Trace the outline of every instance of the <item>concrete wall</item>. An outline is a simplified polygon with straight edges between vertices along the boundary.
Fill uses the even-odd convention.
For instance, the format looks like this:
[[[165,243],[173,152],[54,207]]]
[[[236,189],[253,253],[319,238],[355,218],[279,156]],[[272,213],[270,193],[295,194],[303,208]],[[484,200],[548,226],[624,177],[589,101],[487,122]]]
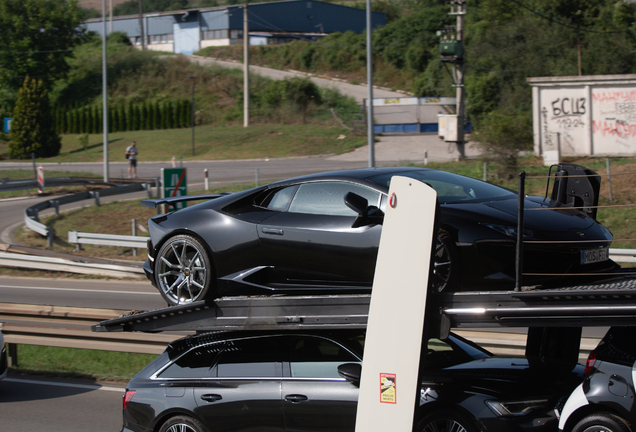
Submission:
[[[535,146],[535,154],[542,157],[547,152],[557,151],[563,156],[636,156],[636,74],[624,75],[579,76],[565,77],[528,78],[528,82],[533,88],[533,117]]]

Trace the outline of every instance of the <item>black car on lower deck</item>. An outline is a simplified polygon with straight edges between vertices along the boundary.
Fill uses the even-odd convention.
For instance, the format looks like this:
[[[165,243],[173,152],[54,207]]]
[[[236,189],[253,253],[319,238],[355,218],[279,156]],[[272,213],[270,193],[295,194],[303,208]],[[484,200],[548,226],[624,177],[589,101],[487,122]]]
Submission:
[[[580,386],[575,389],[566,404],[559,425],[561,430],[569,432],[630,432],[636,430],[636,327],[611,327],[595,349],[590,353],[586,364],[584,380]]]
[[[167,349],[129,382],[123,402],[123,432],[285,431],[306,432],[331,431],[354,432],[360,368],[364,342],[364,330],[331,331],[221,332],[191,336],[171,343]],[[469,341],[451,333],[447,340],[429,339],[421,369],[421,390],[416,415],[417,431],[457,432],[498,431],[557,431],[555,408],[582,380],[582,365],[554,363],[532,358],[495,356]]]

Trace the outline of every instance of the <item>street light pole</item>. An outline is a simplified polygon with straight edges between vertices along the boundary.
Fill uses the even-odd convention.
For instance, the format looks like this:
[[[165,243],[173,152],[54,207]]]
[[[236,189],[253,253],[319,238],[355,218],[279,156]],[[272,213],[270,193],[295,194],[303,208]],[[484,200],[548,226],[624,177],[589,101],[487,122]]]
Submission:
[[[195,110],[194,93],[196,80],[195,77],[188,77],[192,80],[191,101],[191,138],[192,152],[192,156],[195,156]]]
[[[103,170],[103,178],[104,182],[109,182],[109,173],[108,134],[108,110],[107,87],[107,68],[106,55],[107,51],[106,36],[106,0],[102,0],[102,13],[103,11],[102,20],[102,67],[103,105],[103,161],[104,165]]]
[[[367,73],[368,89],[367,110],[368,114],[367,121],[367,130],[368,152],[368,166],[371,168],[375,167],[374,136],[373,102],[373,79],[372,46],[372,21],[371,0],[366,0],[366,12],[367,42]]]

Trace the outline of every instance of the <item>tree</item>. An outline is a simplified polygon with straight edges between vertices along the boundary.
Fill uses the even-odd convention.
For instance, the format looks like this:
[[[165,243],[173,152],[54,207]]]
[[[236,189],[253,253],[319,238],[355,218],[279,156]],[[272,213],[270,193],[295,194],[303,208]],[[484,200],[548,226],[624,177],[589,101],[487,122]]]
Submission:
[[[16,91],[20,88],[25,76],[37,77],[43,84],[49,90],[53,81],[65,76],[69,69],[66,59],[73,55],[72,48],[83,40],[84,31],[80,29],[82,13],[74,0],[0,0],[0,48],[0,80],[4,86],[8,86]]]
[[[36,157],[51,157],[59,154],[61,146],[61,140],[55,128],[55,124],[49,100],[48,93],[42,81],[26,77],[23,86],[18,92],[16,104],[13,114],[13,121],[10,136],[9,153],[11,158],[23,159],[29,158],[33,152]]]
[[[513,113],[506,111],[492,111],[484,117],[480,125],[480,129],[475,132],[474,137],[481,146],[487,158],[498,162],[502,165],[498,170],[500,175],[509,178],[518,171],[518,156],[521,151],[532,149],[533,143],[532,120],[528,113]]]

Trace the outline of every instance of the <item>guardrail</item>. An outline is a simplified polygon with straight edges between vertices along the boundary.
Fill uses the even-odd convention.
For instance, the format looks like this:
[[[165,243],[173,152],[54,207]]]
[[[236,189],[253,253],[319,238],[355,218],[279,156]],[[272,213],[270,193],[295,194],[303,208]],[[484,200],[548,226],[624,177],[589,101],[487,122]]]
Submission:
[[[132,266],[73,261],[59,258],[0,252],[0,266],[4,266],[33,269],[55,271],[63,271],[72,273],[105,276],[121,278],[128,277],[138,277],[144,274],[143,269],[139,266]]]
[[[636,249],[629,249],[609,248],[609,257],[616,262],[636,263]]]
[[[151,195],[151,187],[150,183],[142,183],[136,184],[97,191],[84,192],[44,201],[30,207],[25,210],[24,220],[26,227],[47,238],[49,247],[53,247],[53,242],[54,232],[52,228],[41,223],[39,219],[39,212],[46,209],[54,208],[57,215],[59,215],[59,206],[93,198],[98,206],[100,197],[143,191],[147,191],[149,198]]]
[[[84,244],[100,245],[115,246],[137,248],[147,248],[147,241],[150,237],[138,236],[117,235],[92,233],[73,231],[68,231],[68,243],[73,243],[77,245]]]
[[[103,182],[96,179],[73,177],[57,177],[55,178],[50,178],[46,179],[46,186],[65,186],[88,185],[112,185],[112,183]],[[0,181],[0,192],[4,192],[17,190],[32,189],[38,188],[38,183],[36,179],[32,179],[28,180],[12,180]]]
[[[149,333],[121,332],[92,332],[90,326],[104,320],[115,318],[133,312],[121,310],[32,305],[22,304],[0,303],[0,330],[9,346],[10,364],[16,367],[18,358],[15,344],[33,345],[148,354],[160,354],[170,342],[193,332]],[[474,342],[495,354],[523,355],[525,353],[526,333],[494,332],[462,330],[455,333]],[[582,338],[579,360],[584,362],[590,352],[599,342],[600,338]]]

